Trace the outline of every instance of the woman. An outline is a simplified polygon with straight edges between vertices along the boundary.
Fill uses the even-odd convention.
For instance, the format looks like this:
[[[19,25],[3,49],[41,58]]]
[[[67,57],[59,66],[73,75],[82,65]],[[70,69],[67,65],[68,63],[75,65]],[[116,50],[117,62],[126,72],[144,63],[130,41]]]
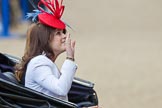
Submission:
[[[75,73],[77,69],[77,66],[74,61],[74,57],[75,41],[71,41],[70,36],[70,34],[66,32],[65,24],[60,19],[61,16],[64,9],[64,6],[60,5],[60,7],[57,2],[53,2],[56,4],[55,11],[54,10],[50,10],[55,14],[50,14],[43,10],[39,6],[41,4],[47,5],[45,0],[41,0],[38,5],[42,13],[39,14],[37,23],[32,24],[27,33],[26,50],[21,63],[17,68],[16,75],[18,80],[23,83],[27,87],[53,97],[57,97],[63,99],[68,100],[67,95],[72,83],[73,78]],[[65,61],[62,66],[61,70],[58,69],[55,63],[55,61],[59,55],[66,51],[67,56]],[[48,4],[47,8],[50,5]]]
[[[39,10],[35,11],[37,13],[28,14],[28,17],[33,17],[33,19],[31,19],[37,23],[32,24],[28,30],[27,35],[26,47],[24,56],[23,56],[21,64],[17,65],[16,70],[16,75],[17,79],[27,87],[45,94],[53,97],[57,97],[61,99],[68,100],[68,99],[67,95],[71,87],[72,81],[74,77],[75,73],[77,69],[77,64],[76,66],[74,58],[75,52],[74,54],[75,48],[75,41],[71,41],[70,34],[66,31],[66,27],[65,23],[60,20],[64,10],[64,6],[62,6],[62,0],[60,6],[57,0],[41,0],[38,4],[38,6]],[[64,62],[60,71],[57,67],[55,63],[55,61],[59,55],[66,51],[66,59]],[[44,10],[39,6],[43,4],[46,8],[48,8],[50,12],[50,13]],[[96,106],[92,108],[97,108],[97,106]]]

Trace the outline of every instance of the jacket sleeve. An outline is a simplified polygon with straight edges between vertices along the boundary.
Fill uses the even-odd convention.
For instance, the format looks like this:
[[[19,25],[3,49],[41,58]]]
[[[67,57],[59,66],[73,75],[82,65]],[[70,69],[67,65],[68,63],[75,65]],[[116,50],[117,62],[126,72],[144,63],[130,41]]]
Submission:
[[[65,61],[61,69],[61,73],[62,73],[60,77],[61,78],[57,78],[53,73],[53,72],[51,71],[56,69],[52,69],[52,67],[50,63],[48,62],[41,62],[41,61],[36,64],[34,68],[33,75],[34,75],[33,79],[44,88],[48,90],[49,90],[49,91],[61,96],[66,96],[68,93],[71,87],[72,81],[74,77],[77,67],[75,63],[69,60],[65,60]]]

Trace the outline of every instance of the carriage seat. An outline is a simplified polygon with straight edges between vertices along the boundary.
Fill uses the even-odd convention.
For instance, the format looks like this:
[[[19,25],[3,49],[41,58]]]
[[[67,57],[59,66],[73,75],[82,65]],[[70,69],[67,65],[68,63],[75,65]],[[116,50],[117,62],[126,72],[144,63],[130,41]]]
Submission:
[[[9,78],[10,81],[16,84],[18,84],[18,82],[16,78],[14,73],[10,72],[4,72],[3,75],[4,75],[8,78]]]

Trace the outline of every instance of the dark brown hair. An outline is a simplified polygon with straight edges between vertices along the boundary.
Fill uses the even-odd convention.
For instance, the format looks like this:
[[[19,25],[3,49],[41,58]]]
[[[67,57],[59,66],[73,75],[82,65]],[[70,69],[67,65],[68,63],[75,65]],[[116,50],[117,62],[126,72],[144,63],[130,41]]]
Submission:
[[[49,42],[53,39],[53,35],[52,34],[57,30],[55,29],[40,23],[35,23],[31,25],[27,32],[26,46],[24,56],[23,55],[21,63],[16,65],[15,70],[16,70],[15,73],[17,80],[20,81],[24,72],[26,71],[27,65],[30,60],[34,57],[43,53],[44,52],[48,58],[52,59],[53,57],[54,59],[54,53],[51,48]]]

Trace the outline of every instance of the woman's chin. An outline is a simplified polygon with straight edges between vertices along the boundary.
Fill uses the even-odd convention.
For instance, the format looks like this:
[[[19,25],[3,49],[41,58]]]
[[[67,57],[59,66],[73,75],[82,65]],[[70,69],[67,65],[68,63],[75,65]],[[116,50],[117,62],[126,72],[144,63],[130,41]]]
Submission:
[[[66,50],[66,48],[64,48],[63,47],[62,52],[65,52]]]

